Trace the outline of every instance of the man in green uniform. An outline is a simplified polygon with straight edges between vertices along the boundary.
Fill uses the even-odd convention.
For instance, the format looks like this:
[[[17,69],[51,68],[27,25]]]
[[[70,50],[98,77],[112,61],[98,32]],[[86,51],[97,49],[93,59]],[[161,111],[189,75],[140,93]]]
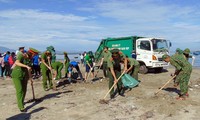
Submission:
[[[107,45],[106,47],[105,45],[104,50],[102,54],[102,58],[100,66],[103,66],[103,70],[104,78],[107,77],[107,70],[108,70],[107,66],[107,62],[111,55],[112,55],[110,51],[109,52]]]
[[[131,76],[137,80],[138,80],[138,74],[140,65],[138,61],[133,58],[128,58],[128,56],[126,56],[127,60],[128,68],[127,66],[128,70],[126,72],[130,74]]]
[[[54,63],[56,60],[56,52],[53,46],[50,46],[46,48],[48,52],[49,51],[51,54],[51,63]]]
[[[88,52],[85,57],[86,65],[85,79],[86,82],[89,76],[88,72],[89,73],[92,73],[92,77],[94,78],[94,73],[93,64],[92,57],[89,52]]]
[[[179,48],[176,49],[176,54],[179,55],[183,55],[183,51]]]
[[[193,59],[195,58],[191,55],[190,54],[190,49],[188,48],[186,48],[183,52],[184,55],[187,60],[189,60],[189,58],[193,58]]]
[[[49,65],[50,60],[51,56],[50,50],[49,52],[48,50],[46,51],[43,53],[42,52],[41,58],[41,62],[42,62],[40,66],[41,67],[43,82],[43,87],[45,91],[49,91],[48,90],[53,88],[52,78],[51,71],[52,70],[51,65]],[[48,79],[49,86],[47,85],[47,81]],[[49,62],[48,60],[49,58]]]
[[[176,82],[180,84],[180,92],[181,90],[179,97],[176,99],[184,100],[187,95],[188,97],[188,84],[192,70],[192,67],[190,63],[185,59],[184,58],[183,56],[172,55],[171,57],[168,55],[166,54],[162,56],[162,59],[166,62],[170,62],[170,64],[174,66],[176,68],[176,72],[173,74],[178,76],[176,76]]]
[[[118,95],[124,96],[124,90],[122,86],[122,82],[120,78],[118,81],[117,80],[121,74],[121,66],[120,62],[123,62],[124,64],[124,71],[128,70],[127,69],[127,60],[124,54],[117,49],[113,49],[111,52],[112,54],[109,59],[108,58],[107,65],[109,70],[108,70],[109,86],[109,90],[113,85],[115,81],[116,83],[117,82],[117,88],[116,91],[120,94]],[[114,88],[113,88],[110,93],[110,98],[113,99],[116,93],[115,94]]]
[[[68,69],[70,62],[70,60],[67,54],[67,52],[64,52],[64,58],[65,72],[65,78],[67,78],[69,72]]]
[[[62,73],[61,72],[63,67],[63,63],[59,61],[56,61],[56,63],[55,61],[53,65],[52,63],[52,67],[54,70],[54,76],[55,74],[54,79],[57,80],[62,78]]]
[[[16,94],[18,107],[21,112],[26,112],[26,109],[24,107],[24,101],[26,93],[27,87],[27,82],[28,78],[26,72],[32,69],[30,68],[32,67],[27,66],[29,65],[24,64],[24,60],[25,58],[28,59],[28,58],[30,59],[37,53],[39,52],[35,49],[30,49],[28,52],[28,54],[24,54],[24,47],[20,47],[19,50],[19,52],[17,54],[16,60],[13,67],[12,75],[12,79],[16,90]]]

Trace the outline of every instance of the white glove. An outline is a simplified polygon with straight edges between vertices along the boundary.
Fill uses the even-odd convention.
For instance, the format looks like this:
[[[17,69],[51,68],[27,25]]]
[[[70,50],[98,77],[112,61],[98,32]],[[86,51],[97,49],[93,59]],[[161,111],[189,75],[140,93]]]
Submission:
[[[90,71],[94,70],[92,69],[94,68],[90,68]]]

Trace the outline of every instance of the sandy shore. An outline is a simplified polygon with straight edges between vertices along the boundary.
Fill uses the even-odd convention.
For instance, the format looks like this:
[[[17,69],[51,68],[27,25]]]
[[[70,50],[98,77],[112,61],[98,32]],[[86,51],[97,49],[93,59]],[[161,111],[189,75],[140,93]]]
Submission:
[[[147,120],[175,120],[179,119],[184,120],[199,120],[200,108],[200,69],[194,68],[191,77],[191,82],[189,92],[190,97],[183,101],[177,100],[175,98],[179,89],[173,88],[173,82],[169,83],[156,97],[154,94],[165,82],[171,78],[170,75],[174,70],[174,68],[169,68],[161,73],[157,74],[151,72],[144,75],[139,73],[139,78],[141,82],[138,87],[133,88],[131,91],[126,91],[125,97],[117,96],[107,104],[100,104],[98,101],[104,97],[108,90],[108,80],[104,79],[101,83],[99,79],[93,83],[83,83],[65,84],[65,86],[62,85],[58,87],[58,91],[53,91],[51,90],[46,92],[42,88],[42,83],[41,79],[34,80],[34,84],[35,94],[36,98],[43,101],[37,102],[26,103],[25,107],[26,106],[28,110],[26,113],[22,113],[18,110],[16,102],[15,89],[11,80],[10,79],[4,80],[0,79],[0,97],[1,101],[0,106],[0,120],[57,120],[55,119],[64,120]],[[32,98],[31,86],[29,82],[25,102]],[[97,77],[102,77],[102,71],[100,71]],[[84,68],[81,67],[82,72],[84,76]],[[109,96],[106,97],[109,99]]]

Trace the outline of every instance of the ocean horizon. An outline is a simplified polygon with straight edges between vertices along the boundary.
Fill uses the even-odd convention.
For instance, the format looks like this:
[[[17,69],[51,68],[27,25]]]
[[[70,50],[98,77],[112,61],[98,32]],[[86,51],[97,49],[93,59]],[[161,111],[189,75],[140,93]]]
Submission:
[[[68,56],[70,60],[71,61],[75,61],[80,62],[80,58],[79,54],[69,54]],[[195,58],[193,66],[194,67],[200,68],[200,55],[193,55]],[[57,60],[64,60],[64,55],[56,55]],[[192,65],[192,58],[190,58],[189,61]]]

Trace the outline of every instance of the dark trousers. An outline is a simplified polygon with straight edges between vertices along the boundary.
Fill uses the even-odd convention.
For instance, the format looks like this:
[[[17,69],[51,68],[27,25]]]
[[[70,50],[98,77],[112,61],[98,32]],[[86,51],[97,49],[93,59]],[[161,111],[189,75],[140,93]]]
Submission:
[[[104,77],[107,77],[108,72],[107,63],[108,62],[103,62],[103,71]]]
[[[137,80],[138,80],[138,76],[139,68],[141,66],[134,66],[130,72],[127,74],[129,74],[134,78]]]
[[[10,76],[10,64],[7,62],[5,62],[5,76]]]
[[[79,75],[80,79],[84,79],[83,78],[82,74],[78,65],[76,66],[75,67],[75,68],[77,71]]]
[[[38,65],[33,65],[33,71],[35,76],[40,75],[41,74],[40,70],[40,66]]]
[[[108,71],[109,83],[109,89],[113,86],[114,82],[114,78],[110,70]],[[117,87],[116,91],[119,93],[122,92],[122,83],[121,78],[117,83]],[[115,71],[115,72],[117,79],[120,77],[121,73],[120,71]],[[114,93],[114,88],[110,91],[110,95],[113,95]]]
[[[3,74],[5,70],[5,67],[2,67],[1,74],[0,72],[1,76],[2,78],[3,76]]]

